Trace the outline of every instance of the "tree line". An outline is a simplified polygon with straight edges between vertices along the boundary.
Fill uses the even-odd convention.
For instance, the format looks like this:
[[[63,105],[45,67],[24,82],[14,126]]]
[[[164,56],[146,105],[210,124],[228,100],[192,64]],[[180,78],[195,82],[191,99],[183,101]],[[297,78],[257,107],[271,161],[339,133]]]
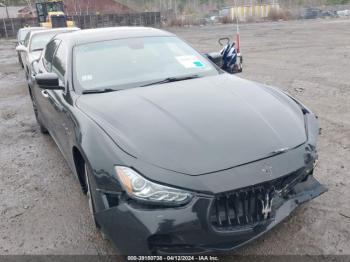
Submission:
[[[182,12],[186,10],[196,10],[200,9],[204,7],[209,7],[219,9],[225,6],[232,6],[235,2],[239,4],[245,4],[271,2],[274,0],[113,0],[122,3],[132,7],[137,10],[144,11],[162,11],[172,9],[177,11]],[[277,2],[284,6],[315,6],[329,4],[350,4],[350,0],[275,0]],[[0,4],[8,6],[29,5],[33,5],[35,2],[35,0],[0,0]]]

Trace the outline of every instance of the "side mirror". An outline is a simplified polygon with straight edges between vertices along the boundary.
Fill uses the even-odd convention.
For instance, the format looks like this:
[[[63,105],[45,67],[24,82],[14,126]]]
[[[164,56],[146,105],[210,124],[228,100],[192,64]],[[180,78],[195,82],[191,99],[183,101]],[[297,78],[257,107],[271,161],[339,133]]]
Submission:
[[[27,48],[26,47],[22,45],[18,45],[16,48],[16,51],[19,52],[26,52],[27,50]]]
[[[63,87],[59,86],[59,80],[57,74],[53,73],[40,73],[42,74],[37,74],[35,77],[35,79],[38,85],[41,89],[58,90],[63,90]]]
[[[205,54],[206,57],[215,64],[219,67],[221,68],[223,64],[223,55],[220,54],[222,53],[216,52],[212,52],[214,53],[209,53]]]

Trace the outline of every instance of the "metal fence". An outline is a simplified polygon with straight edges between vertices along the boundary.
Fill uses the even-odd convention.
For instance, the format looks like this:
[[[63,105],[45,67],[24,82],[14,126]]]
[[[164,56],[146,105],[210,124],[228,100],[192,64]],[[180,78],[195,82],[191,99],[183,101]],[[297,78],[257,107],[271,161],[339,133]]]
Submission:
[[[141,26],[160,27],[161,23],[161,17],[159,12],[145,12],[141,13],[119,14],[90,15],[74,15],[69,17],[75,21],[76,26],[82,29],[95,28],[105,27],[124,26]],[[25,26],[38,26],[37,18],[10,18],[8,19],[0,19],[0,38],[8,38],[15,37],[19,29]]]

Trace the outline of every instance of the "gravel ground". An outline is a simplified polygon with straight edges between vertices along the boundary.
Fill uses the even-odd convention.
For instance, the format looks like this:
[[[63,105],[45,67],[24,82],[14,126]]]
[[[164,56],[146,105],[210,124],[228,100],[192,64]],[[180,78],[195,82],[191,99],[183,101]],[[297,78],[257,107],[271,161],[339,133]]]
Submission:
[[[350,254],[350,101],[350,20],[328,20],[300,21],[243,25],[241,29],[242,43],[245,65],[242,77],[282,88],[298,98],[319,115],[322,132],[319,141],[319,153],[320,161],[314,175],[329,189],[327,193],[301,207],[288,219],[258,240],[239,250],[239,254]],[[108,241],[103,240],[93,227],[88,210],[87,200],[81,192],[78,184],[53,141],[50,137],[41,135],[36,124],[24,78],[24,74],[18,64],[13,41],[0,40],[0,254],[114,254],[114,249]],[[218,51],[217,38],[233,34],[235,28],[231,25],[170,29],[203,52]]]

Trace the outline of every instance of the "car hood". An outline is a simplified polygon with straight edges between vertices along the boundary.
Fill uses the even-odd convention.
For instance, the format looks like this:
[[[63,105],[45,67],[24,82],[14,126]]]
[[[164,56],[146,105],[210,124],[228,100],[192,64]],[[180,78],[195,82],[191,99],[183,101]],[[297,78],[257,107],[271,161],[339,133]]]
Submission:
[[[121,149],[137,158],[162,168],[190,175],[199,175],[226,169],[259,160],[285,150],[293,148],[304,143],[307,139],[305,129],[303,113],[298,105],[288,97],[280,92],[256,83],[226,74],[146,87],[136,88],[110,93],[82,95],[77,101],[77,106],[98,124],[114,141]]]

